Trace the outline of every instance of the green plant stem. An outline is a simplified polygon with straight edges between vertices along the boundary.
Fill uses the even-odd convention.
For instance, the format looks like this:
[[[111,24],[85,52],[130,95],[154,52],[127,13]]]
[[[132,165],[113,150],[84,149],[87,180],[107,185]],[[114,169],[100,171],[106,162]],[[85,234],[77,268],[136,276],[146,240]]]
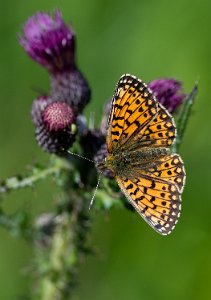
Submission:
[[[173,152],[177,153],[182,142],[187,125],[189,119],[196,95],[198,91],[198,87],[196,83],[192,91],[187,97],[185,100],[179,115],[177,122],[177,138],[172,148]]]
[[[58,215],[57,225],[54,231],[47,253],[47,258],[48,264],[47,271],[43,272],[41,270],[38,284],[40,293],[37,300],[65,300],[70,299],[74,287],[76,283],[76,276],[78,264],[79,264],[81,255],[84,251],[84,245],[88,228],[87,223],[87,216],[86,212],[87,208],[87,201],[80,194],[80,190],[68,189],[67,195],[68,195],[70,203],[70,211],[66,207],[63,212]],[[43,259],[43,264],[46,264],[46,255]],[[39,255],[43,255],[42,251]]]
[[[4,214],[1,211],[0,218],[0,225],[6,229],[9,229],[10,230],[14,228],[15,225],[16,227],[16,225],[13,220],[14,219],[12,219],[8,216]]]
[[[42,179],[45,179],[47,176],[56,174],[63,169],[70,169],[70,165],[64,160],[58,158],[54,160],[54,163],[47,167],[41,168],[33,167],[30,175],[23,178],[21,178],[18,176],[14,176],[7,179],[3,182],[0,185],[0,193],[3,193],[8,192],[12,190],[15,190],[27,187],[31,187],[34,183]]]

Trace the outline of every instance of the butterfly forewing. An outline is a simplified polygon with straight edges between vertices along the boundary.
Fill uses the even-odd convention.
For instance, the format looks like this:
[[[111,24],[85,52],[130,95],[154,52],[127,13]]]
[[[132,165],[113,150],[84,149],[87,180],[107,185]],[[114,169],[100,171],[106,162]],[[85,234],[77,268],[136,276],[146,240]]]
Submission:
[[[176,136],[176,128],[173,120],[171,116],[168,112],[162,105],[158,103],[158,107],[157,114],[144,128],[136,134],[132,143],[129,140],[130,145],[129,146],[130,150],[138,149],[142,147],[170,147],[174,141]]]
[[[155,117],[157,113],[157,109],[158,105],[154,98],[152,94],[143,82],[135,77],[127,74],[121,77],[117,85],[112,102],[112,107],[110,116],[109,120],[107,136],[107,146],[110,153],[118,148],[123,146],[127,141],[134,137]]]

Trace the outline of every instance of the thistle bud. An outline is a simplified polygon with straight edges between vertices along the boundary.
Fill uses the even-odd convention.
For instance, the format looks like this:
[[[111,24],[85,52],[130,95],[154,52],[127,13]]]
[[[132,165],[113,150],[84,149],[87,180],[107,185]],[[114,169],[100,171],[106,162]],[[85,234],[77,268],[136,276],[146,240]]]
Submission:
[[[148,86],[151,89],[155,96],[158,101],[171,113],[173,113],[176,109],[181,104],[184,99],[186,95],[182,92],[182,84],[178,81],[174,79],[158,79],[149,83]]]
[[[32,108],[32,119],[35,125],[35,129],[36,139],[41,148],[48,152],[53,153],[59,154],[68,149],[73,143],[75,139],[75,133],[72,128],[75,123],[76,115],[74,111],[67,103],[63,102],[52,102],[52,98],[44,98],[40,97],[34,101]]]
[[[50,72],[53,73],[63,72],[69,70],[73,67],[74,63],[75,51],[75,35],[71,27],[66,25],[62,19],[60,11],[56,10],[53,16],[42,12],[36,14],[29,18],[23,28],[23,34],[20,38],[20,43],[31,58],[44,67]]]
[[[23,30],[23,34],[20,38],[20,43],[31,58],[48,70],[50,72],[51,80],[51,98],[55,101],[67,102],[76,112],[82,112],[83,109],[90,100],[90,89],[88,83],[82,74],[78,69],[75,62],[75,35],[72,28],[70,26],[66,25],[61,16],[60,11],[56,10],[53,16],[42,12],[40,12],[29,18],[29,19],[24,26]]]
[[[35,100],[34,101],[32,105],[31,114],[32,120],[35,125],[38,125],[43,123],[42,114],[46,106],[50,103],[51,103],[52,99],[50,97],[43,95],[44,96],[40,96]]]
[[[80,112],[81,112],[90,100],[91,94],[90,89],[88,83],[80,71],[76,68],[74,68],[69,72],[54,74],[51,78],[51,97],[56,101],[63,101],[67,102],[70,106],[74,108],[75,111]]]

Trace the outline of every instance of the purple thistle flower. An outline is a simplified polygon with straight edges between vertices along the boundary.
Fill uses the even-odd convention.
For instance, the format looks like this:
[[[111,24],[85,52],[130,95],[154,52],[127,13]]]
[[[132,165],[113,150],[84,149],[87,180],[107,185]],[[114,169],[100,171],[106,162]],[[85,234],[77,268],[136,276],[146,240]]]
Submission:
[[[68,149],[73,143],[75,139],[75,132],[72,131],[71,125],[75,124],[76,118],[76,114],[72,108],[68,104],[64,102],[52,102],[52,98],[43,96],[35,100],[32,106],[32,110],[31,115],[32,115],[32,119],[35,125],[35,131],[36,139],[41,148],[48,152],[53,153],[59,154]]]
[[[182,102],[184,99],[186,95],[181,92],[182,88],[182,86],[180,82],[174,79],[158,79],[149,83],[148,86],[152,91],[156,97],[159,102],[171,113],[173,113],[176,109]]]
[[[43,123],[42,114],[46,106],[50,103],[51,103],[52,99],[50,97],[43,95],[41,96],[40,96],[35,100],[34,101],[32,105],[31,114],[32,120],[35,125],[39,125]]]
[[[74,110],[78,112],[82,112],[83,109],[87,104],[90,101],[91,93],[88,83],[80,71],[76,68],[75,68],[70,71],[72,72],[67,72],[55,74],[51,77],[51,96],[54,100],[55,101],[63,101],[67,102],[70,106],[74,108]]]
[[[75,117],[73,110],[67,103],[63,102],[53,102],[47,106],[46,107],[43,112],[43,121],[50,132],[55,131],[62,131],[68,129],[70,125],[74,123],[76,118]]]
[[[75,35],[71,27],[66,25],[62,19],[61,14],[59,10],[57,10],[52,17],[46,13],[40,12],[29,18],[29,19],[24,26],[23,30],[23,34],[20,38],[20,43],[31,58],[46,68],[49,72],[54,73],[63,72],[67,70],[71,70],[74,65],[75,49]]]
[[[75,59],[75,35],[71,27],[67,26],[62,19],[60,11],[56,10],[53,16],[40,12],[29,18],[23,29],[23,34],[20,38],[20,43],[31,58],[46,68],[51,73],[51,96],[53,101],[65,101],[77,112],[82,112],[83,109],[89,101],[91,93],[88,83],[76,66]]]

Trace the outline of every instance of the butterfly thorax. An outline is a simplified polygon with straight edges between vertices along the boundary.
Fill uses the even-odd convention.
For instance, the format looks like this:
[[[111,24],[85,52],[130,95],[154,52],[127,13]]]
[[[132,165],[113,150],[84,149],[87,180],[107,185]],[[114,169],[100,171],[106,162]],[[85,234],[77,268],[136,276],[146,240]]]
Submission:
[[[102,166],[104,168],[110,169],[113,173],[120,176],[120,175],[124,176],[130,172],[132,168],[139,167],[139,169],[143,168],[143,171],[155,162],[153,161],[157,161],[157,159],[165,156],[169,154],[170,150],[167,148],[152,148],[144,147],[140,150],[128,151],[117,151],[119,152],[109,154],[106,158],[105,161]]]

